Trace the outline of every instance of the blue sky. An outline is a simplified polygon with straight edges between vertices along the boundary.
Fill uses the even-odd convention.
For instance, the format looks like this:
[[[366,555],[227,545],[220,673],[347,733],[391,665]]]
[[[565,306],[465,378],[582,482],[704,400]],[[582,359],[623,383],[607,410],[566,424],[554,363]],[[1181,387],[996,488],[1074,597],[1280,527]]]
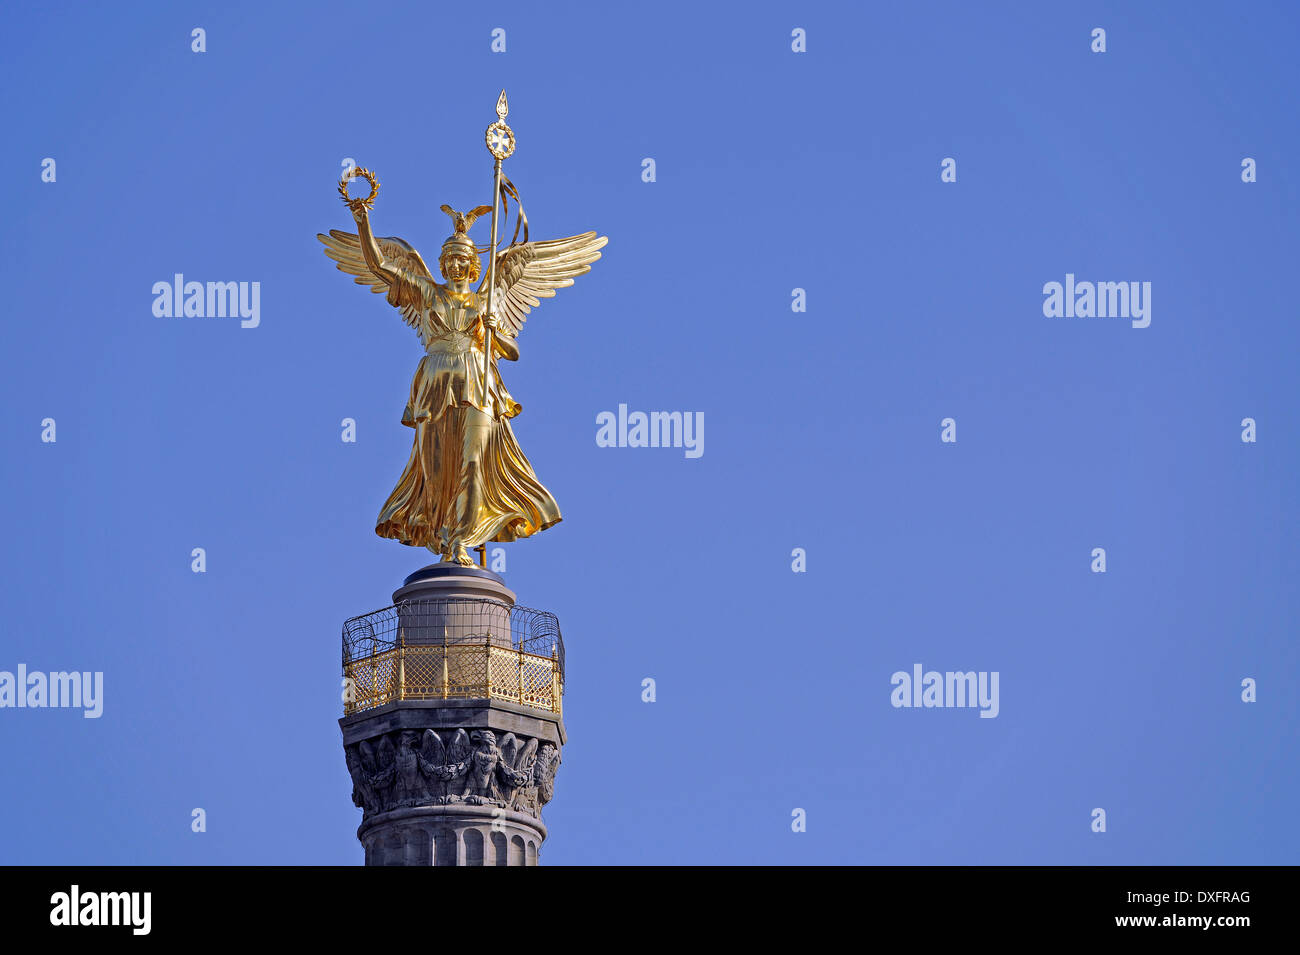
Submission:
[[[515,435],[564,513],[563,524],[508,548],[507,580],[522,602],[558,613],[569,651],[565,746],[544,863],[1294,863],[1297,859],[1297,411],[1295,7],[1284,4],[781,4],[606,6],[235,4],[29,5],[12,10],[1,46],[10,176],[2,243],[7,340],[0,359],[5,628],[0,669],[104,671],[104,713],[1,709],[3,863],[356,864],[362,859],[338,727],[340,623],[377,607],[430,555],[376,537],[373,522],[410,452],[400,413],[421,347],[393,310],[333,268],[314,234],[352,225],[334,190],[345,157],[379,173],[376,232],[404,237],[432,260],[450,225],[438,208],[488,202],[492,169],[481,138],[504,86],[519,147],[507,164],[538,239],[597,229],[611,241],[591,273],[535,310],[503,375],[523,407]],[[892,708],[890,675],[914,666],[1000,673],[1000,711]],[[1042,286],[1070,273],[1080,280],[1151,282],[1152,323],[1044,317]],[[191,280],[260,282],[261,322],[155,317],[151,287],[179,272]],[[705,453],[596,446],[596,415],[618,408],[703,412]],[[192,548],[206,548],[207,573],[190,572]],[[1090,572],[1092,548],[1106,548],[1107,573]],[[208,832],[190,832],[192,808],[207,810]],[[357,420],[357,443],[340,442],[342,418]],[[957,443],[939,441],[943,418],[957,420]],[[957,159],[957,182],[939,181],[944,157]],[[1257,160],[1258,182],[1241,182],[1242,158]],[[1242,418],[1257,420],[1258,442],[1241,442]],[[206,29],[207,52],[190,52],[192,28]],[[807,573],[791,572],[793,548],[807,549]],[[1090,52],[1093,28],[1107,30],[1107,52]],[[1258,703],[1239,698],[1246,677],[1258,680]],[[791,52],[793,28],[807,30],[807,53]],[[657,703],[641,702],[643,678],[657,680]],[[57,443],[40,441],[45,417],[57,420]],[[56,159],[57,181],[41,182],[42,158]]]

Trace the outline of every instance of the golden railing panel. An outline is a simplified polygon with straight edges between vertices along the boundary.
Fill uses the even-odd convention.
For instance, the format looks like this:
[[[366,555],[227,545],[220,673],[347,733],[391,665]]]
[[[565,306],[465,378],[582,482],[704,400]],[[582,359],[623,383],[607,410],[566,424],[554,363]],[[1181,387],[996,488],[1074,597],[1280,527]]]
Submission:
[[[489,644],[445,644],[398,647],[347,662],[343,674],[350,682],[344,702],[346,716],[400,700],[464,699],[499,699],[557,713],[561,713],[562,671],[558,659]]]

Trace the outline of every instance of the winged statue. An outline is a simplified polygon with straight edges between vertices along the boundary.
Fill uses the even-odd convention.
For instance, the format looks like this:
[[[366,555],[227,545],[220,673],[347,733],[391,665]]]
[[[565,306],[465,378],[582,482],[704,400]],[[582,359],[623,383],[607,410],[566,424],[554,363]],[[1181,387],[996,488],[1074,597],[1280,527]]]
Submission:
[[[496,250],[496,207],[483,205],[463,213],[442,205],[453,222],[453,234],[442,244],[438,260],[442,282],[434,277],[419,252],[402,238],[374,236],[369,213],[378,184],[367,170],[356,171],[372,182],[369,198],[350,198],[345,181],[339,187],[355,221],[357,233],[335,230],[317,236],[339,269],[387,300],[416,332],[424,350],[411,383],[401,423],[414,430],[410,459],[377,518],[376,534],[438,553],[443,561],[471,566],[470,548],[528,537],[562,520],[559,508],[517,443],[510,422],[523,408],[505,388],[496,361],[519,359],[518,337],[533,308],[590,270],[608,240],[593,232],[549,241],[529,241],[525,218],[523,241],[518,241],[519,227],[507,248]],[[468,234],[476,219],[491,212],[493,243],[481,250]],[[519,195],[507,179],[503,188],[497,159],[497,187],[503,203]],[[490,256],[486,277],[480,255]]]

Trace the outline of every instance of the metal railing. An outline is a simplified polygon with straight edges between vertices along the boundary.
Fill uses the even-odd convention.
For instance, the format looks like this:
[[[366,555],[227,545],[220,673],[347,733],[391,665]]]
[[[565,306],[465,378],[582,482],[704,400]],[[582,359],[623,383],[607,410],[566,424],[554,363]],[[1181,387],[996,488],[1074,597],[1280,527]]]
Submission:
[[[343,628],[344,713],[349,715],[400,700],[499,699],[560,714],[564,682],[564,652],[558,621],[552,614],[488,599],[450,598],[410,601],[346,621]]]

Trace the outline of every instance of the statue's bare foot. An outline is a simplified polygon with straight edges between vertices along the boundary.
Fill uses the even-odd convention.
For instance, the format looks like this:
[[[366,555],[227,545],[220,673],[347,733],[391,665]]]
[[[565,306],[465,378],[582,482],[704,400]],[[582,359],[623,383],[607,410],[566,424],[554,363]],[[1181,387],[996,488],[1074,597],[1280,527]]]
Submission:
[[[442,562],[447,563],[454,563],[464,566],[474,566],[475,562],[468,552],[466,546],[462,544],[455,544],[451,550],[451,553],[443,556]]]

